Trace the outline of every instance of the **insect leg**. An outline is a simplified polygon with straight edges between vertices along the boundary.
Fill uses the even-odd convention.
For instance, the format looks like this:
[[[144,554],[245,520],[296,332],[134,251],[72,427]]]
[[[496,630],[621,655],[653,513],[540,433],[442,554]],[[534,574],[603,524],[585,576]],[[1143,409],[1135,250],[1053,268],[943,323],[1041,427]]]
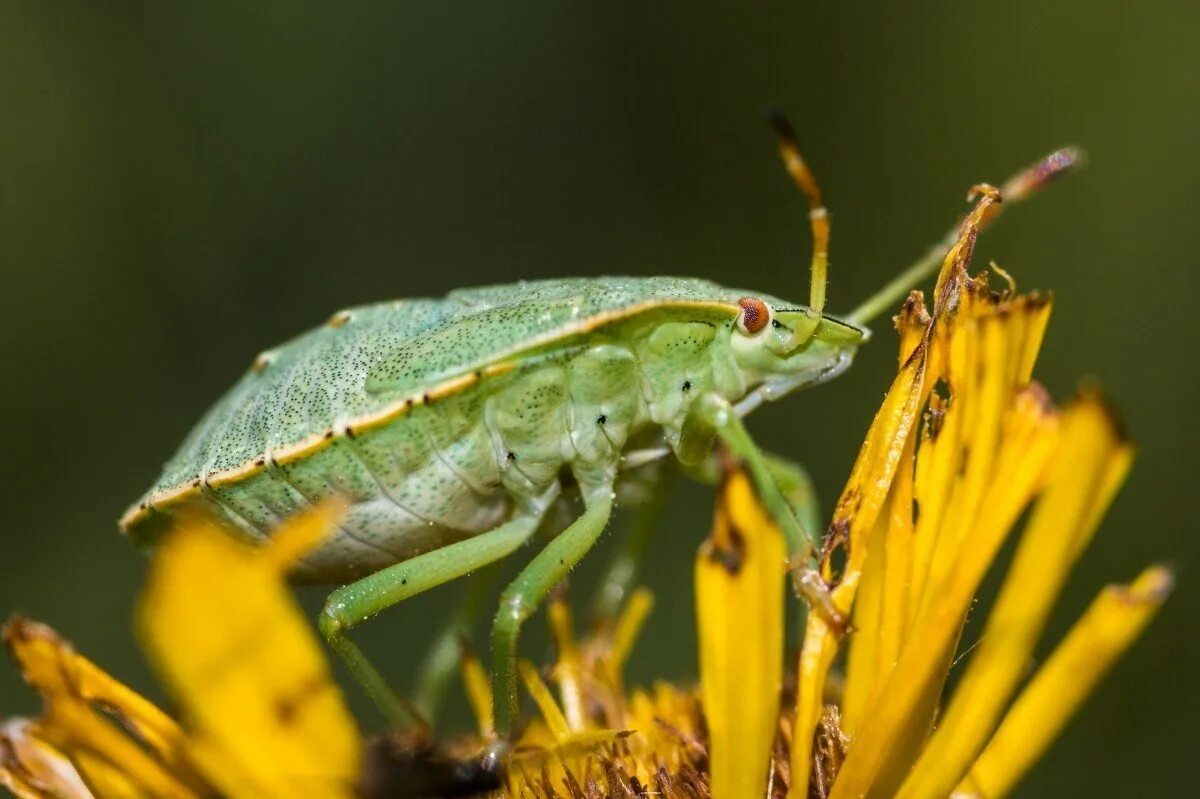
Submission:
[[[503,593],[493,628],[493,690],[496,732],[505,739],[511,736],[519,713],[517,687],[517,647],[521,626],[530,618],[547,595],[583,557],[599,537],[611,517],[613,502],[611,487],[585,494],[586,509],[583,514],[549,543],[518,575]]]
[[[755,443],[730,404],[720,395],[709,393],[697,398],[690,407],[682,428],[677,457],[685,464],[694,464],[706,459],[715,439],[718,435],[735,456],[745,461],[761,500],[780,528],[788,544],[790,559],[796,572],[795,584],[800,595],[835,628],[844,630],[845,620],[833,604],[828,588],[818,570],[815,554],[818,550],[816,527],[806,529],[793,510],[775,478],[769,459]]]
[[[821,514],[814,487],[806,469],[795,461],[764,450],[763,454],[768,471],[783,494],[786,501],[798,519],[804,531],[819,531],[822,526]],[[714,459],[710,458],[699,464],[684,464],[683,472],[697,482],[716,487],[722,478],[721,469]]]
[[[945,257],[960,236],[960,224],[955,224],[945,236],[919,259],[869,297],[854,310],[843,316],[848,321],[861,324],[889,311],[914,287],[937,272]],[[999,188],[1004,203],[991,206],[990,213],[980,222],[980,229],[993,221],[1000,212],[1031,196],[1078,163],[1083,156],[1073,148],[1065,148],[1054,152],[1012,176]]]
[[[332,648],[392,723],[401,728],[420,721],[417,713],[395,693],[359,648],[347,635],[350,628],[400,601],[467,574],[506,556],[529,538],[536,528],[539,520],[533,516],[523,515],[514,518],[494,530],[424,554],[382,570],[330,593],[319,619],[319,627]]]
[[[815,489],[807,470],[800,464],[787,458],[768,452],[764,452],[768,470],[783,494],[790,507],[798,518],[803,529],[815,533],[821,529],[822,522],[819,504]]]

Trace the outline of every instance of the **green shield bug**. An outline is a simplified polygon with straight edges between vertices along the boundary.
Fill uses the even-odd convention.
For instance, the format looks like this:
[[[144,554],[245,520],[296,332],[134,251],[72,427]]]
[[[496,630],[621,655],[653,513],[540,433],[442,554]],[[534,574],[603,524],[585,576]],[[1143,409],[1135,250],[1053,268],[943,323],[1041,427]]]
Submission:
[[[705,460],[716,437],[748,463],[762,498],[784,531],[805,599],[832,613],[814,558],[815,515],[791,508],[777,485],[802,482],[802,472],[760,452],[740,420],[757,405],[841,374],[868,333],[862,324],[889,307],[937,267],[950,242],[939,246],[843,319],[823,314],[829,222],[820,195],[785,122],[776,118],[781,154],[791,176],[809,198],[814,245],[809,306],[699,280],[672,277],[559,279],[456,291],[439,300],[397,301],[344,310],[324,325],[260,356],[249,371],[199,422],[152,488],[121,520],[122,528],[140,541],[153,541],[187,501],[204,503],[226,519],[231,533],[261,543],[280,520],[334,494],[350,504],[334,535],[296,570],[298,580],[347,584],[332,593],[320,618],[322,632],[371,695],[397,724],[413,716],[348,637],[348,629],[405,598],[483,568],[513,552],[532,536],[561,498],[565,475],[580,490],[585,510],[544,546],[503,594],[492,632],[496,731],[507,736],[517,719],[516,656],[520,626],[596,541],[612,514],[615,490],[638,465],[670,455],[689,465]],[[1018,199],[1075,161],[1072,152],[1061,150],[1005,184],[1006,200]]]

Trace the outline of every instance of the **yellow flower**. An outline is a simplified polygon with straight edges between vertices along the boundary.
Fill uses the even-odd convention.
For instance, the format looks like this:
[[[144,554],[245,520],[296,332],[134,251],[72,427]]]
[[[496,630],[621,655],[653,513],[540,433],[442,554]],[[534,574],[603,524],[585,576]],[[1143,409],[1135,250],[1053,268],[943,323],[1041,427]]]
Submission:
[[[996,799],[1012,791],[1115,659],[1149,622],[1171,588],[1171,574],[1161,566],[1148,569],[1126,586],[1108,586],[1029,680],[1025,673],[1054,602],[1129,469],[1134,450],[1101,395],[1088,389],[1061,409],[1030,379],[1052,304],[1049,297],[990,292],[985,275],[967,275],[977,232],[994,211],[1000,193],[982,186],[982,195],[942,265],[931,311],[914,292],[896,318],[900,344],[899,371],[869,430],[829,524],[822,560],[834,607],[849,623],[810,612],[793,681],[785,677],[783,650],[788,567],[783,541],[739,463],[725,462],[712,530],[695,560],[700,685],[626,689],[622,669],[653,602],[646,590],[634,591],[617,620],[578,639],[563,595],[547,608],[558,657],[546,672],[522,662],[519,672],[537,712],[495,772],[479,756],[494,738],[489,680],[476,656],[463,652],[462,681],[477,718],[478,733],[436,746],[417,739],[386,739],[364,748],[312,630],[285,588],[285,568],[331,530],[340,509],[327,506],[288,522],[265,548],[252,553],[198,514],[182,522],[159,551],[137,615],[141,639],[181,712],[175,720],[107,675],[42,624],[14,617],[3,635],[24,676],[45,701],[42,716],[0,725],[0,782],[20,797],[260,797],[419,796],[474,789],[508,797],[833,797]],[[1028,509],[1016,554],[977,646],[959,655],[964,620],[998,550]],[[957,655],[967,664],[949,696],[945,682]]]
[[[1030,377],[1052,306],[1048,296],[991,293],[985,275],[967,276],[976,233],[993,212],[1000,193],[981,186],[983,194],[945,260],[931,313],[915,292],[895,320],[900,338],[900,370],[869,430],[829,527],[823,561],[836,608],[853,621],[845,632],[816,612],[808,616],[794,692],[782,689],[784,546],[742,470],[731,464],[719,493],[712,534],[696,557],[696,581],[701,681],[697,691],[657,686],[653,715],[629,712],[649,705],[646,693],[622,702],[616,663],[605,663],[603,634],[590,642],[596,654],[580,668],[576,646],[558,630],[559,661],[554,669],[564,708],[603,707],[605,711],[566,718],[531,667],[526,672],[542,716],[522,740],[527,766],[516,760],[505,787],[509,797],[639,796],[790,797],[875,797],[993,799],[1006,795],[1042,753],[1101,676],[1151,619],[1172,586],[1166,568],[1149,568],[1128,585],[1107,587],[1029,682],[1021,683],[1051,606],[1131,465],[1133,450],[1103,397],[1089,389],[1061,410]],[[953,694],[943,696],[969,608],[1002,543],[1028,508],[1031,512],[999,597]],[[591,778],[596,792],[578,791]]]
[[[1145,624],[1169,591],[1171,576],[1160,566],[1144,572],[1130,586],[1107,589],[1013,703],[1050,609],[1071,567],[1082,552],[1129,468],[1133,451],[1108,405],[1093,391],[1085,391],[1061,411],[1030,377],[1051,307],[1050,298],[989,293],[985,273],[971,279],[966,272],[978,229],[1000,194],[984,187],[984,195],[966,222],[938,280],[932,316],[914,293],[896,320],[901,340],[901,370],[873,423],[830,524],[830,542],[842,551],[841,574],[833,575],[833,551],[825,559],[826,576],[835,582],[834,603],[853,618],[853,633],[844,638],[815,614],[808,619],[800,662],[790,796],[803,798],[822,755],[811,746],[820,720],[836,708],[838,753],[815,787],[819,796],[996,797],[1006,794],[1044,749],[1090,687]],[[944,702],[943,692],[973,597],[1002,543],[1029,504],[1034,505],[1002,590],[954,693]],[[830,678],[835,659],[845,644],[848,651],[837,691]],[[1064,684],[1068,668],[1074,671],[1070,691]]]

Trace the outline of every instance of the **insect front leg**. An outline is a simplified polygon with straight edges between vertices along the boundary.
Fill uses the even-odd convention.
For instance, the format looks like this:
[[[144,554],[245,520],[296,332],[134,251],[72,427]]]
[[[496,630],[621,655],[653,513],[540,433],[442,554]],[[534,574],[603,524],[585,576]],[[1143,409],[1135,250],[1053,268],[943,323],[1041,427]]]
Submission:
[[[528,539],[536,529],[540,519],[532,515],[520,515],[491,531],[424,554],[386,568],[331,593],[319,618],[319,627],[334,651],[339,655],[353,675],[394,726],[404,728],[423,721],[415,710],[398,696],[347,633],[352,627],[400,601],[470,573],[506,556]]]
[[[804,531],[813,531],[809,538],[816,539],[816,532],[822,528],[822,517],[815,489],[807,470],[797,462],[764,449],[763,454],[770,475],[780,489]],[[717,486],[722,478],[721,467],[712,457],[703,463],[685,466],[684,471],[689,477],[709,486]]]
[[[828,588],[817,567],[815,555],[819,550],[815,527],[805,529],[780,487],[773,472],[779,469],[755,443],[730,404],[718,394],[709,393],[697,398],[690,407],[683,423],[677,455],[685,465],[700,463],[707,457],[718,435],[734,455],[746,463],[760,498],[782,531],[787,542],[792,566],[796,573],[795,585],[802,597],[836,629],[845,629],[846,621],[833,603]]]
[[[769,452],[764,452],[768,470],[805,531],[809,531],[814,541],[822,525],[821,512],[815,489],[807,470],[800,464],[788,458]]]
[[[602,533],[612,514],[613,502],[611,485],[584,493],[585,512],[549,543],[519,574],[503,593],[493,628],[493,690],[496,730],[503,740],[511,738],[519,713],[517,685],[517,646],[522,625],[531,617],[548,594],[587,553]]]

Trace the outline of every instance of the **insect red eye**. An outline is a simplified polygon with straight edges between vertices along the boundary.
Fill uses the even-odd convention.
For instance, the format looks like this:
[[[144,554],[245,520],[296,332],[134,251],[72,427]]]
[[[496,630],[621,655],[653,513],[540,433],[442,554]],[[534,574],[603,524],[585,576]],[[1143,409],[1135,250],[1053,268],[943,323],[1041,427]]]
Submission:
[[[770,311],[768,307],[762,300],[752,297],[743,297],[739,301],[742,311],[738,318],[738,324],[742,331],[750,335],[755,335],[766,327],[770,319]]]

